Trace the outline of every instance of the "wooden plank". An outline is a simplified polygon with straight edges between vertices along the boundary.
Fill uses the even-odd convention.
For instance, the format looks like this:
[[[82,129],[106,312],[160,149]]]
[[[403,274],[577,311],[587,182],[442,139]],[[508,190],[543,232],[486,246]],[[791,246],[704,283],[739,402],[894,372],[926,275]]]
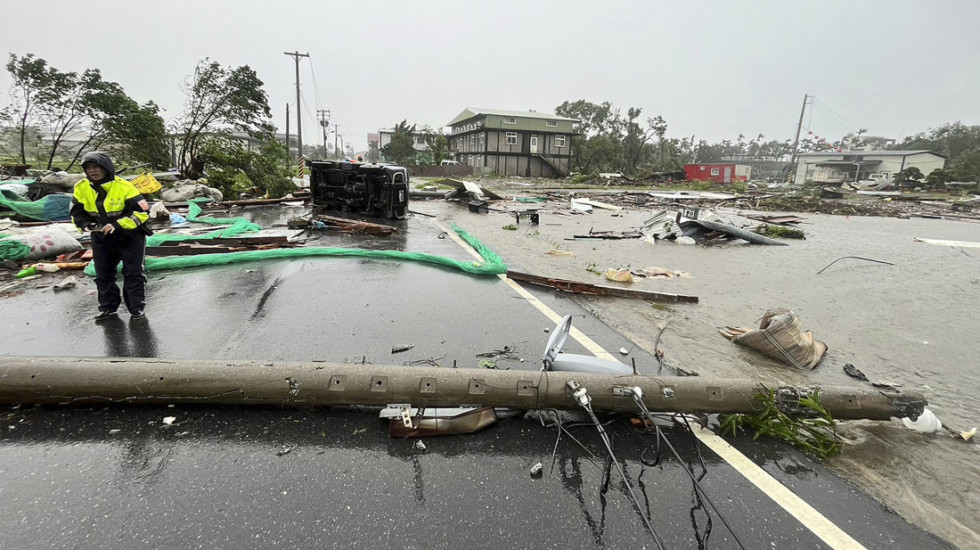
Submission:
[[[509,270],[505,274],[513,280],[537,285],[550,287],[565,292],[584,294],[633,298],[660,302],[683,303],[699,303],[699,298],[694,296],[662,293],[621,288],[540,276]]]

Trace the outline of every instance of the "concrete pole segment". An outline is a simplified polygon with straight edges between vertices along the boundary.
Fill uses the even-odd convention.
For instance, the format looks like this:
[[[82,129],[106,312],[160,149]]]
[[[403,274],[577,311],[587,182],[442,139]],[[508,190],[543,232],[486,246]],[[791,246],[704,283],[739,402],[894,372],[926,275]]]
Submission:
[[[268,362],[225,360],[190,360],[119,358],[21,357],[0,357],[0,403],[177,403],[252,404],[297,406],[386,405],[400,402],[422,407],[481,405],[520,409],[577,408],[565,383],[573,379],[588,390],[595,410],[636,412],[629,389],[640,386],[646,406],[653,411],[697,413],[743,413],[755,411],[759,405],[752,397],[763,390],[759,383],[751,380],[635,375],[620,376],[582,373],[402,366],[360,365],[308,362]],[[926,401],[917,393],[884,392],[870,387],[822,387],[819,394],[822,404],[835,418],[887,420],[891,417],[917,417]],[[786,409],[792,409],[795,400],[789,398]],[[789,395],[806,388],[788,389]]]

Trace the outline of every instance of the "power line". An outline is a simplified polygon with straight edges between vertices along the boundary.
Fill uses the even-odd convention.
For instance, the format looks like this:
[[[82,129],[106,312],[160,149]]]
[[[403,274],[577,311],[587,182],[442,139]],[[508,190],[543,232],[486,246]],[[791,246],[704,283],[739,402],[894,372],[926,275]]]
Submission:
[[[860,129],[861,127],[837,112],[824,102],[817,100],[817,106],[828,115],[833,117],[841,123],[844,128]]]
[[[316,79],[314,67],[310,58],[307,59],[309,63],[314,87],[315,100],[318,111],[323,105],[320,100],[320,96]]]

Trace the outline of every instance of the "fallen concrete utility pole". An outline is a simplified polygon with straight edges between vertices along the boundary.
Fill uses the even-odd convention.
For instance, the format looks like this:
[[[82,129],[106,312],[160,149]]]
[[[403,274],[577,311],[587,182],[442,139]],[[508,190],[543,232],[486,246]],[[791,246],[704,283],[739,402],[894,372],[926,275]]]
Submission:
[[[546,277],[509,270],[506,277],[516,281],[554,288],[560,291],[572,293],[635,298],[660,302],[685,303],[691,303],[695,304],[699,302],[699,298],[695,296],[672,294],[607,286],[562,279]]]
[[[635,411],[630,389],[640,386],[647,407],[654,411],[697,413],[723,412],[742,413],[755,411],[759,403],[752,396],[763,391],[759,383],[750,380],[634,375],[607,375],[571,372],[505,370],[403,366],[359,365],[307,362],[208,361],[124,358],[0,357],[0,403],[207,403],[241,405],[330,406],[351,405],[384,406],[395,402],[424,407],[442,407],[474,404],[519,409],[572,409],[579,407],[565,384],[572,379],[588,390],[596,410],[628,412]],[[854,387],[823,387],[818,390],[822,405],[836,418],[886,420],[892,417],[918,417],[926,403],[921,394]],[[790,413],[798,409],[798,397],[813,388],[781,388],[776,401]]]

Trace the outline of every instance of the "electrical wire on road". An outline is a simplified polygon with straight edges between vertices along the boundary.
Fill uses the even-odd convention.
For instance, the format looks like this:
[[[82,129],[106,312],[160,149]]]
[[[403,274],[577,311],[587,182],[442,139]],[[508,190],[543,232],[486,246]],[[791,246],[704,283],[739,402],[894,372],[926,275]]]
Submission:
[[[621,464],[614,454],[608,435],[592,409],[590,397],[586,389],[573,380],[570,380],[567,385],[577,403],[585,410],[595,425],[602,440],[608,452],[610,459],[615,466],[628,490],[630,497],[633,502],[645,525],[652,535],[657,546],[661,550],[665,550],[661,539],[653,527],[649,518],[641,506],[636,496],[632,485],[626,475]]]
[[[630,394],[640,413],[656,430],[657,438],[657,458],[655,463],[660,461],[660,444],[664,443],[674,456],[680,463],[684,462],[676,449],[666,437],[655,421],[653,415],[646,406],[642,399],[643,393],[639,387],[633,387]],[[699,497],[706,501],[731,534],[740,548],[744,550],[745,548],[730,525],[714,504],[700,483],[707,471],[698,446],[698,459],[701,465],[702,473],[695,477],[692,466],[683,468],[690,478]],[[709,523],[705,533],[705,541],[710,533],[710,515]],[[685,416],[684,421],[690,432],[690,427]]]

